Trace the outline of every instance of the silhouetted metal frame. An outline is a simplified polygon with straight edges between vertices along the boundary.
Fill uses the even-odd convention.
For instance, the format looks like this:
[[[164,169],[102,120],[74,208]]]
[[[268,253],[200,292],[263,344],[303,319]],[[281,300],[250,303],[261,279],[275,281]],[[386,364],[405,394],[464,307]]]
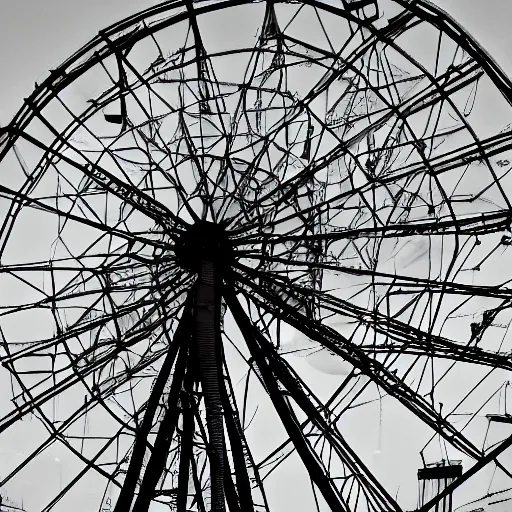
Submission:
[[[313,425],[357,478],[361,491],[371,510],[401,510],[398,505],[351,450],[335,427],[321,416],[322,405],[280,357],[237,299],[236,292],[246,297],[250,289],[252,302],[276,318],[280,318],[347,361],[405,406],[448,442],[477,461],[473,466],[421,509],[425,512],[512,445],[511,437],[485,455],[425,400],[358,346],[289,305],[282,297],[293,297],[306,309],[311,302],[350,316],[364,316],[367,312],[340,301],[334,302],[319,289],[310,290],[236,263],[235,270],[225,283],[203,277],[210,271],[207,261],[195,286],[195,299],[190,296],[182,312],[181,321],[144,409],[144,417],[135,439],[128,469],[122,485],[92,461],[82,460],[122,489],[114,512],[129,510],[139,485],[133,511],[146,512],[165,469],[173,435],[181,438],[178,486],[175,494],[179,512],[187,507],[189,476],[194,480],[198,508],[203,511],[199,472],[193,451],[198,442],[194,437],[197,427],[209,453],[213,511],[223,512],[225,497],[231,510],[254,510],[252,488],[258,487],[264,497],[263,484],[245,438],[220,341],[220,306],[222,293],[240,329],[258,369],[263,384],[312,479],[331,509],[348,512],[351,508],[304,433],[305,427]],[[120,73],[119,89],[123,90],[123,56],[136,42],[180,21],[190,20],[196,41],[198,75],[207,56],[195,19],[202,14],[252,2],[233,0],[204,5],[200,2],[180,1],[167,2],[124,20],[107,29],[53,72],[33,93],[9,125],[0,129],[0,161],[20,138],[74,166],[75,162],[60,152],[58,147],[48,147],[24,131],[35,117],[45,123],[40,113],[46,105],[77,78],[110,55],[117,55]],[[354,13],[312,0],[304,0],[303,4],[315,6],[364,26],[377,39],[394,47],[393,37],[416,18],[429,22],[447,34],[471,55],[512,106],[512,86],[503,72],[472,38],[458,27],[446,13],[423,0],[412,1],[394,0],[406,9],[383,29],[377,29],[367,20],[362,20]],[[392,346],[373,347],[374,352],[427,355],[511,370],[510,356],[458,345],[440,337],[419,338],[424,334],[396,320],[375,317],[367,319],[396,343]],[[101,167],[92,163],[77,168],[96,183],[151,218],[175,241],[186,224],[175,214],[135,187],[123,182]],[[512,215],[509,210],[487,215],[478,214],[471,218],[392,225],[368,230],[383,237],[406,236],[410,233],[488,233],[510,227]],[[290,242],[309,241],[312,253],[316,244],[359,236],[362,230],[346,230],[338,233],[311,233],[307,235],[276,236],[261,233],[244,235],[233,245],[246,245],[253,239],[271,246],[286,240]],[[0,243],[4,248],[17,209],[29,203],[69,219],[71,215],[30,199],[30,187],[17,192],[0,185],[0,194],[13,200],[12,208],[2,227]],[[0,423],[1,432],[31,411],[41,412],[41,405],[85,377],[85,372],[75,376],[45,396],[31,396],[31,401]],[[418,286],[456,288],[459,293],[470,295],[474,293],[511,301],[511,292],[502,289],[453,285],[410,278],[409,282]],[[143,460],[158,403],[171,373],[172,379],[165,416],[161,420],[150,457],[141,479]],[[481,143],[463,157],[474,161],[512,147],[512,136],[506,134]],[[317,168],[305,170],[287,184],[280,201],[286,201],[313,176]],[[165,13],[172,8],[187,8],[184,12],[155,24],[129,29],[153,16]],[[290,405],[292,399],[309,417],[307,424],[300,424]],[[160,247],[154,240],[118,232],[118,237]],[[282,295],[270,294],[250,279],[251,275],[279,290]],[[232,451],[232,470],[226,453],[224,423]],[[308,266],[318,269],[328,269],[328,265],[312,257]],[[122,132],[126,127],[126,105],[122,102],[120,122]],[[305,142],[303,158],[310,159],[310,138]],[[345,272],[361,276],[366,271],[344,268]],[[199,404],[203,399],[207,419],[201,417]],[[92,105],[84,117],[96,113],[99,105]],[[65,145],[64,135],[54,131],[55,138]],[[341,148],[329,156],[330,162],[345,150]],[[198,318],[202,307],[208,318],[203,322]],[[179,417],[184,421],[181,433],[177,433]],[[102,361],[96,361],[87,371],[92,372]],[[192,153],[191,139],[186,135],[185,140]],[[438,83],[438,95],[446,94]],[[127,30],[127,34],[117,38],[118,32]],[[139,258],[139,264],[153,263]],[[206,109],[209,97],[202,98]],[[371,4],[365,0],[357,8]],[[249,469],[256,475],[253,482]]]

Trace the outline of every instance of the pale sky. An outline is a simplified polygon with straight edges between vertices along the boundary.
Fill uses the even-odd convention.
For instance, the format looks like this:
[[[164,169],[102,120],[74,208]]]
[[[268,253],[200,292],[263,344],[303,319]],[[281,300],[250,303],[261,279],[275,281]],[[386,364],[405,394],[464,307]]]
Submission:
[[[46,75],[47,70],[59,64],[90,39],[101,29],[129,15],[158,3],[150,0],[0,0],[0,125],[5,124],[21,105],[24,98],[31,93],[35,82],[41,82]],[[512,47],[512,33],[509,20],[512,16],[512,7],[507,0],[435,0],[436,4],[440,5],[469,30],[472,34],[508,73],[512,75],[512,58],[508,49]],[[377,452],[380,448],[376,429],[371,429],[374,434],[371,450]],[[42,473],[50,466],[61,467],[55,459],[39,467]],[[293,482],[283,482],[283,489],[293,493]],[[59,471],[55,468],[53,478],[63,478]],[[405,437],[403,442],[406,447],[410,441]],[[77,507],[77,512],[87,512]],[[389,439],[398,440],[393,435]],[[361,439],[361,446],[366,441]]]

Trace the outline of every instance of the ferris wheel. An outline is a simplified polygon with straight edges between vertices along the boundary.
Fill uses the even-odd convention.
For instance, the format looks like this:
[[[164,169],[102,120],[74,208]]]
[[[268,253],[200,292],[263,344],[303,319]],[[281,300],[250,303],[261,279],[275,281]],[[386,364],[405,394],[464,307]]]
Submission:
[[[24,500],[26,510],[230,512],[323,511],[358,512],[451,511],[456,504],[512,488],[512,420],[508,379],[512,364],[512,273],[509,261],[512,242],[512,83],[489,55],[446,13],[426,0],[304,0],[298,1],[186,0],[165,2],[107,28],[55,70],[35,90],[9,124],[0,129],[0,351],[2,396],[0,400],[0,486],[16,500],[29,481],[33,490]]]

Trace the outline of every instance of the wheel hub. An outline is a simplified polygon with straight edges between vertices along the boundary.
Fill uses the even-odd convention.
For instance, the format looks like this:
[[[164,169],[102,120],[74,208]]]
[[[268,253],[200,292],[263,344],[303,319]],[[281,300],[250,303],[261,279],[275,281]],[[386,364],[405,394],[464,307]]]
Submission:
[[[180,237],[175,248],[175,252],[180,266],[194,272],[199,270],[201,261],[213,261],[217,267],[230,267],[233,257],[233,249],[228,237],[226,230],[221,225],[206,221],[200,221],[190,226]]]

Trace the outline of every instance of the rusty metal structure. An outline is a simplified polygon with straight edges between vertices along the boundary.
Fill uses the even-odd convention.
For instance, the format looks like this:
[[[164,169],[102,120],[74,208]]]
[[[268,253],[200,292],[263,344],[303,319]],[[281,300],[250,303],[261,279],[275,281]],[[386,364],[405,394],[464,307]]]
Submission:
[[[274,512],[278,511],[401,512],[414,507],[397,496],[406,463],[412,489],[419,465],[422,486],[431,481],[434,462],[446,472],[454,460],[465,460],[430,496],[424,491],[416,510],[452,510],[452,492],[494,481],[506,489],[512,470],[505,456],[512,443],[507,406],[508,372],[512,371],[512,300],[510,255],[512,211],[512,84],[502,70],[455,21],[427,0],[171,0],[108,27],[47,76],[0,134],[0,349],[2,393],[0,447],[24,434],[23,453],[2,464],[0,487],[16,491],[16,483],[35,476],[32,467],[48,453],[66,467],[55,486],[26,510],[83,509],[110,511]],[[380,470],[357,440],[379,424]],[[102,489],[91,498],[84,489]],[[414,429],[414,451],[407,429]]]

